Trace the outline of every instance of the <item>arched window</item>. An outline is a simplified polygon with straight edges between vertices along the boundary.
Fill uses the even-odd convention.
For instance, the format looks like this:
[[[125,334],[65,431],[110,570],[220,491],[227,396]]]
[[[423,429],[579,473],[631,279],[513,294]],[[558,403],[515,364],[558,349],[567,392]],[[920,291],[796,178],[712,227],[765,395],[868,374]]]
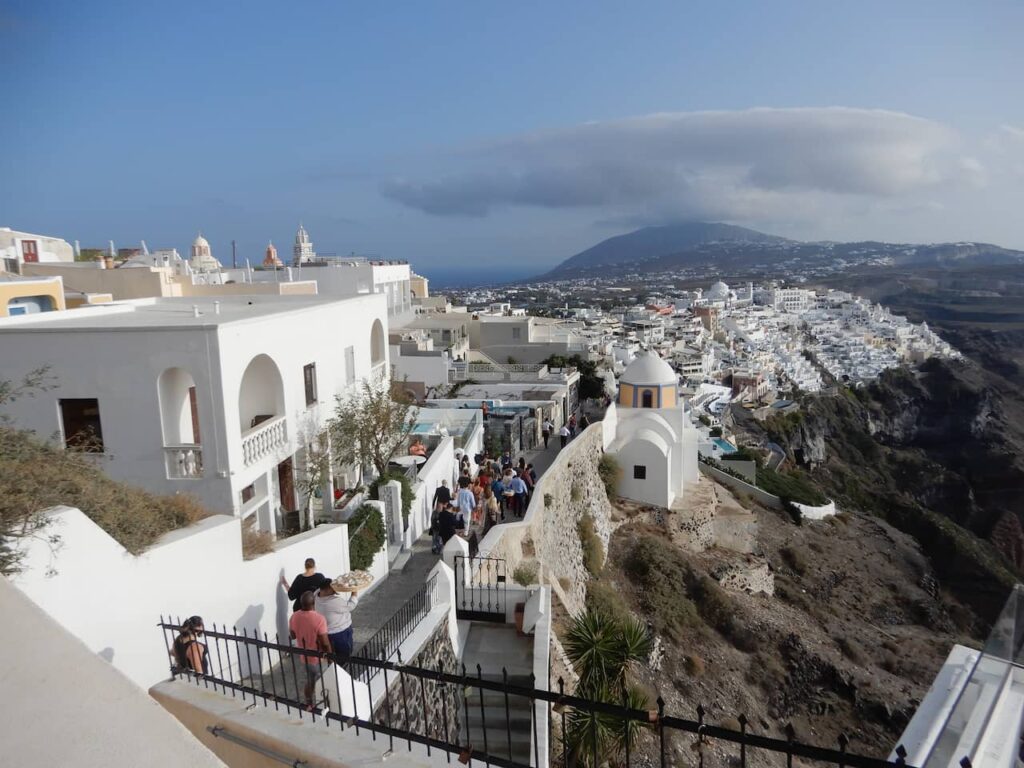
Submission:
[[[646,408],[653,408],[653,394],[651,390],[647,389],[643,391],[641,398],[641,407]]]
[[[375,320],[372,326],[371,331],[370,347],[371,351],[371,365],[376,365],[385,361],[385,342],[383,328],[380,320]]]

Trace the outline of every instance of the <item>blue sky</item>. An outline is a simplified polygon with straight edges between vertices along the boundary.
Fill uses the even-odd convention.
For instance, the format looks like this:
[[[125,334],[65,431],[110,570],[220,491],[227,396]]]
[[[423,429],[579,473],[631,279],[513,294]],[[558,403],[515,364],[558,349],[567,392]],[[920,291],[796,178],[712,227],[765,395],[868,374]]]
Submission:
[[[238,3],[63,2],[0,0],[0,88],[8,108],[0,126],[0,225],[80,239],[84,243],[186,248],[200,228],[223,262],[236,238],[241,257],[259,258],[269,238],[286,252],[301,218],[320,251],[408,258],[424,271],[457,268],[505,274],[551,264],[610,235],[647,223],[699,218],[727,220],[794,237],[928,241],[971,238],[1024,248],[1024,46],[1024,3],[890,2],[825,3],[539,2],[352,2],[348,0]]]

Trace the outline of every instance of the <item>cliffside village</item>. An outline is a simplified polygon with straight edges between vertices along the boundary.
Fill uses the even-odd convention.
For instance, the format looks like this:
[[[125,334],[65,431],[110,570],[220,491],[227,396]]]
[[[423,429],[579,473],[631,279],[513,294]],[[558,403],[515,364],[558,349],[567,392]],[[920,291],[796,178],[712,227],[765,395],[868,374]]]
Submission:
[[[613,526],[601,465],[609,454],[618,466],[618,496],[674,515],[675,532],[696,548],[734,550],[739,565],[725,575],[732,588],[772,594],[771,568],[755,551],[756,513],[696,499],[715,496],[709,477],[771,506],[784,501],[758,488],[753,468],[729,474],[705,464],[738,451],[718,420],[727,404],[785,411],[796,393],[869,382],[887,368],[956,352],[932,332],[855,296],[774,284],[711,287],[604,309],[570,306],[542,313],[515,300],[515,288],[461,292],[462,305],[438,294],[405,261],[319,255],[301,224],[287,265],[271,243],[260,259],[223,266],[200,233],[185,257],[173,249],[87,252],[58,238],[0,229],[0,344],[6,380],[46,370],[46,389],[4,405],[11,423],[67,445],[86,444],[106,474],[158,494],[193,496],[215,514],[163,536],[143,553],[132,554],[78,509],[61,506],[50,512],[61,546],[42,536],[27,542],[14,581],[2,581],[4,604],[52,635],[51,657],[82,655],[82,668],[101,685],[111,666],[157,700],[221,759],[240,766],[253,753],[283,763],[441,765],[454,754],[509,766],[546,766],[566,755],[568,733],[555,723],[552,664],[569,668],[554,629],[553,598],[572,615],[585,607],[589,539],[606,551]],[[335,577],[354,569],[367,508],[379,511],[384,533],[361,565],[371,585],[352,612],[357,666],[296,650],[288,641],[295,572]],[[364,468],[321,462],[331,448],[323,434],[338,399],[389,382],[417,406],[411,431],[391,462],[399,475],[370,494]],[[500,472],[530,495],[500,508],[510,514],[482,521],[466,506],[465,534],[432,541],[439,496],[493,491],[481,478]],[[181,738],[141,705],[110,714],[138,739],[160,733],[171,753]],[[934,744],[936,712],[957,693],[943,690],[906,731],[921,755]],[[170,640],[176,636],[209,649],[210,663],[175,664]],[[256,555],[243,550],[246,530],[269,536],[273,544]],[[807,521],[837,514],[830,503],[799,506]],[[977,652],[956,648],[947,663],[958,669],[977,660]],[[96,606],[111,584],[123,586],[116,606]],[[25,678],[44,706],[50,685]],[[453,676],[460,664],[479,673],[473,682]],[[306,670],[305,698],[294,666],[296,654]],[[408,741],[409,750],[385,749],[387,737]],[[296,722],[328,729],[296,731]],[[402,696],[403,720],[391,707]],[[466,691],[480,699],[471,713]]]

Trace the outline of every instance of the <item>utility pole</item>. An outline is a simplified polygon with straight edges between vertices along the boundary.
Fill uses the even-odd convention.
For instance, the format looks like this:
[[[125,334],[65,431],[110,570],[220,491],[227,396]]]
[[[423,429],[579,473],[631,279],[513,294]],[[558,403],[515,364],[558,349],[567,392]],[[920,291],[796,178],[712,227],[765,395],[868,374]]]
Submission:
[[[237,268],[236,259],[236,242],[234,239],[231,241],[232,249],[232,267],[233,269]]]

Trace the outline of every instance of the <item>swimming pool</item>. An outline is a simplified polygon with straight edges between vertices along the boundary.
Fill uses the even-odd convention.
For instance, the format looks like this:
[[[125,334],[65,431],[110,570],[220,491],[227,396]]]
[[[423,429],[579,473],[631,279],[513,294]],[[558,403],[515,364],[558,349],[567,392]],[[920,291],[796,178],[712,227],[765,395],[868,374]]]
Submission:
[[[729,454],[737,452],[737,448],[727,441],[722,438],[713,438],[712,440],[719,448],[723,454]]]

